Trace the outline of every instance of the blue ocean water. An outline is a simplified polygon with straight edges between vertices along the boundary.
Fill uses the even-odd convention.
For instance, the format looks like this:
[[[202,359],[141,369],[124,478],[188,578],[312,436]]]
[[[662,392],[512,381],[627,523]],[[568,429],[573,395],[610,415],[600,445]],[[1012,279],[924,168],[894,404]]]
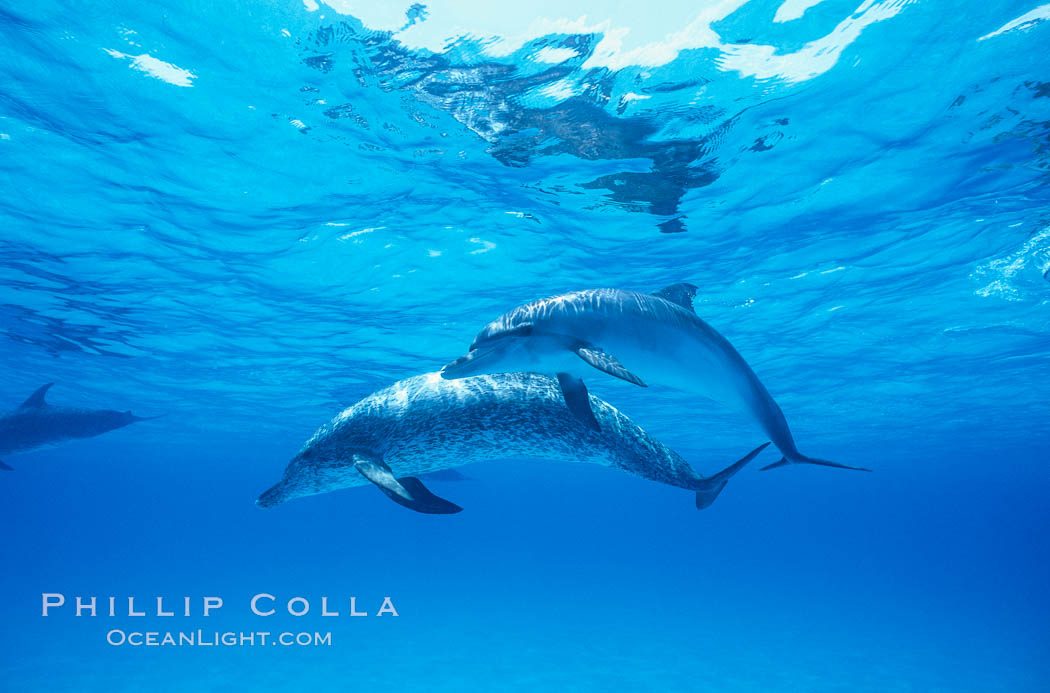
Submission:
[[[10,410],[48,381],[51,403],[167,416],[55,448],[3,458],[15,471],[0,473],[0,691],[1050,691],[1050,464],[1050,190],[1050,4],[885,0],[732,0],[633,7],[618,3],[530,3],[508,9],[473,3],[184,2],[9,2],[0,9],[0,409]],[[480,326],[522,301],[602,285],[650,292],[683,280],[699,286],[695,310],[735,344],[782,406],[803,452],[875,470],[870,474],[804,466],[740,472],[710,509],[697,513],[690,493],[604,469],[521,460],[465,467],[470,480],[429,484],[466,511],[443,518],[410,513],[371,488],[349,489],[261,510],[253,504],[317,427],[364,395],[462,355]],[[590,387],[705,473],[713,473],[764,440],[745,418],[691,394],[595,378]],[[330,646],[138,647],[106,643],[111,631],[331,632]],[[136,599],[149,616],[75,616],[70,605],[41,616],[42,593]],[[277,615],[253,616],[247,604],[259,592],[277,596]],[[177,610],[191,596],[192,616],[155,616],[158,595]],[[312,611],[298,619],[282,611],[291,597],[309,599]],[[222,596],[224,607],[203,618],[202,597]],[[370,617],[347,616],[351,595]],[[374,614],[389,596],[399,616]],[[342,616],[320,616],[323,595]]]

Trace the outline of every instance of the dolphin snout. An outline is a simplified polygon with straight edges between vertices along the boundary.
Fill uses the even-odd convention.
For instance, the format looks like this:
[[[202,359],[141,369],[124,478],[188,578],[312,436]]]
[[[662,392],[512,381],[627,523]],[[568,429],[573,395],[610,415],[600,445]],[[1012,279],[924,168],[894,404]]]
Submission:
[[[473,351],[445,365],[440,372],[441,377],[445,379],[454,379],[469,376],[468,367],[475,359],[476,352]]]
[[[256,502],[256,506],[262,508],[267,508],[275,506],[284,502],[286,493],[283,480],[260,495]]]
[[[504,341],[499,344],[490,346],[488,345],[470,350],[467,354],[444,366],[441,372],[441,376],[446,379],[457,379],[486,374],[515,371],[514,364],[508,364],[509,346],[508,342]]]

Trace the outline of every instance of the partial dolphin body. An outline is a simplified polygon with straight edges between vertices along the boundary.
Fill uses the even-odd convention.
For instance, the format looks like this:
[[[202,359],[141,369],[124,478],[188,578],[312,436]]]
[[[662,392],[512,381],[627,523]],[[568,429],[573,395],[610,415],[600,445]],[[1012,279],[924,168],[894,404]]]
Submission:
[[[589,403],[602,428],[596,432],[568,414],[556,381],[540,374],[507,374],[448,381],[433,373],[406,379],[366,397],[320,428],[286,467],[282,480],[259,497],[256,504],[267,508],[297,498],[372,483],[395,502],[421,513],[444,514],[459,512],[462,508],[431,493],[416,477],[476,462],[517,457],[599,464],[695,492],[697,508],[709,507],[732,476],[764,448],[765,444],[715,476],[706,478],[696,472],[677,454],[653,438],[610,405],[592,396]]]
[[[129,411],[97,410],[52,406],[46,402],[45,395],[53,383],[49,383],[36,391],[14,411],[0,416],[0,455],[19,453],[62,444],[74,439],[93,437],[128,425],[135,422],[158,417],[136,417]],[[0,461],[0,469],[11,470],[9,466]]]
[[[502,372],[536,372],[557,374],[569,410],[596,431],[601,423],[592,412],[583,378],[596,369],[638,385],[659,384],[702,394],[752,418],[784,456],[766,469],[792,463],[804,463],[871,471],[801,455],[780,408],[743,358],[725,338],[695,314],[691,303],[697,287],[678,283],[652,295],[616,289],[596,289],[568,293],[524,304],[488,324],[476,337],[468,354],[445,366],[441,373],[447,379]]]

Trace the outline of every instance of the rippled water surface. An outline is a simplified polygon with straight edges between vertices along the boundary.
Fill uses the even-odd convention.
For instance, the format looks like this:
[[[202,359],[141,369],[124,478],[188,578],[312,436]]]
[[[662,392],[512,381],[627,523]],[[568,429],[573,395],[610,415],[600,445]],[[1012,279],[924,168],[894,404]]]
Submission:
[[[7,3],[0,10],[0,406],[9,410],[47,381],[52,402],[168,415],[92,440],[12,459],[2,481],[4,633],[0,661],[14,690],[376,690],[580,690],[741,691],[1038,691],[1050,688],[1050,559],[1047,536],[1050,338],[1050,5],[912,0],[729,0],[674,4],[524,3],[504,9],[479,3],[186,2]],[[470,483],[441,487],[467,511],[449,520],[413,516],[364,488],[262,512],[251,504],[318,425],[370,392],[458,357],[483,324],[521,302],[569,290],[609,286],[651,292],[678,281],[697,284],[696,311],[736,345],[783,408],[804,451],[876,470],[872,475],[808,468],[742,472],[715,506],[699,515],[683,492],[598,470],[529,465],[478,467]],[[104,645],[105,622],[40,619],[40,592],[94,594],[252,594],[270,584],[295,592],[401,594],[401,620],[334,625],[342,639],[330,651],[129,651]],[[591,388],[707,473],[762,441],[744,418],[692,395],[603,379]]]

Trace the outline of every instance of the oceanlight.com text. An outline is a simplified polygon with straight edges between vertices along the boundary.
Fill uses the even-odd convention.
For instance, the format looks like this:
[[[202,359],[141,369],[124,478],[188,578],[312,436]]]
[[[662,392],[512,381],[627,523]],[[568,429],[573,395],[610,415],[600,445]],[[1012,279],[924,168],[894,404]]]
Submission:
[[[268,646],[301,647],[330,647],[332,643],[331,632],[249,632],[187,631],[128,631],[114,629],[107,632],[106,640],[109,645],[119,647],[242,647]]]

